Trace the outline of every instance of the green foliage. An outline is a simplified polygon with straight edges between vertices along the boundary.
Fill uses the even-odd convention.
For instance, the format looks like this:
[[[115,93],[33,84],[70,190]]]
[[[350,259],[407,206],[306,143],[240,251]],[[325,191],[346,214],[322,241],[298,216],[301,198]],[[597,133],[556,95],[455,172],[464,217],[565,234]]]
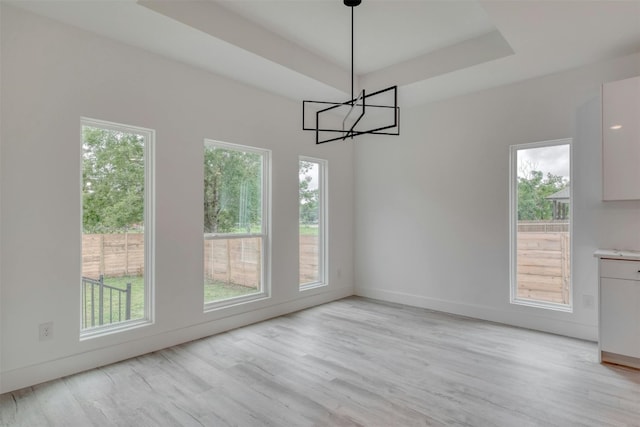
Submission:
[[[218,147],[206,146],[204,154],[204,233],[255,232],[261,230],[261,193],[262,155]]]
[[[142,226],[144,218],[144,138],[139,135],[112,130],[83,126],[83,177],[82,186],[83,208],[83,232],[88,233],[109,233],[129,231]]]
[[[548,220],[553,219],[553,202],[545,198],[564,188],[568,185],[568,181],[562,177],[548,173],[545,177],[542,171],[533,170],[524,177],[518,177],[518,220]]]
[[[309,188],[313,178],[309,173],[315,164],[312,162],[301,161],[299,165],[299,175],[300,179],[299,186],[299,213],[300,223],[305,225],[312,224],[317,224],[318,220],[319,202],[319,188],[311,189]]]

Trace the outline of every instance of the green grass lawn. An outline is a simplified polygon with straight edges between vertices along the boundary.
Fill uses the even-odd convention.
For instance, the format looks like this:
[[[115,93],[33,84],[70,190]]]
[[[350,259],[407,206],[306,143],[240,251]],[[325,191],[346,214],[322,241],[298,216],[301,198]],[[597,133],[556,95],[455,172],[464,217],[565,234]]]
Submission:
[[[121,277],[104,277],[104,284],[122,289],[126,289],[127,283],[131,283],[132,287],[131,298],[131,320],[141,319],[144,318],[144,281],[142,276],[125,276]],[[257,292],[256,288],[216,281],[205,280],[204,289],[205,302],[212,302],[235,297],[246,295]],[[109,317],[111,304],[108,292],[105,287],[103,308],[104,316],[104,324],[116,323],[125,320],[125,300],[123,295],[121,303],[120,313],[118,313],[119,306],[116,292],[113,293],[113,305],[112,318]],[[85,298],[85,303],[83,315],[84,327],[91,327],[91,297],[89,287],[87,287]],[[98,326],[99,313],[98,298],[98,291],[96,286],[95,291],[95,305],[94,309],[96,326]]]
[[[204,302],[212,302],[235,297],[256,293],[259,289],[235,284],[228,284],[224,282],[216,281],[205,279],[204,292],[205,297]]]
[[[299,229],[300,236],[301,235],[318,235],[318,226],[300,224]]]

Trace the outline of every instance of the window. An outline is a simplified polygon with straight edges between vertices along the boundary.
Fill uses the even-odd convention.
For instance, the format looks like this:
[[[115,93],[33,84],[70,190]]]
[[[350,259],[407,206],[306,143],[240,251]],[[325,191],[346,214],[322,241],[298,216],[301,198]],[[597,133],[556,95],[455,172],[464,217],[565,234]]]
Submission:
[[[81,121],[82,155],[82,266],[81,289],[81,329],[83,337],[132,326],[152,322],[153,181],[152,177],[154,134],[153,130],[85,118]]]
[[[571,169],[571,139],[558,140],[511,146],[510,157],[511,195],[510,199],[511,237],[511,303],[570,311],[572,306],[571,273],[571,187],[570,183]]]
[[[205,309],[211,309],[268,296],[267,280],[268,236],[268,200],[270,151],[249,147],[209,140],[205,140],[204,147],[204,295]]]
[[[304,157],[300,157],[299,164],[299,277],[300,289],[303,290],[319,286],[325,285],[325,242],[326,238],[325,233],[326,228],[325,193],[326,161]]]

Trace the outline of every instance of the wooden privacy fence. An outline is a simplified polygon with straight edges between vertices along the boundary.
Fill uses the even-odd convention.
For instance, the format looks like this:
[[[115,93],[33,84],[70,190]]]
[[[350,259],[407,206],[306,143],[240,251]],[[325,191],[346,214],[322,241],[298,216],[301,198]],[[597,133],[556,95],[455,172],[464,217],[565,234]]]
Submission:
[[[318,252],[319,248],[318,241],[318,236],[314,235],[301,235],[299,243],[299,283],[302,284],[317,282],[319,279]]]
[[[250,238],[243,238],[207,239],[204,243],[204,263],[205,279],[250,287],[259,288],[261,274],[262,242],[262,237],[252,237]]]
[[[262,258],[261,248],[262,242],[260,236],[250,238],[214,239],[204,240],[204,264],[205,278],[209,280],[257,288],[259,284]],[[311,235],[302,235],[299,242],[300,258],[300,283],[308,283],[318,280],[318,237]]]
[[[562,232],[519,232],[517,236],[517,269],[518,297],[543,301],[567,304],[569,300],[570,268],[570,248],[568,231]]]
[[[537,221],[518,221],[518,232],[569,232],[569,223],[565,220],[539,220]]]
[[[115,276],[141,275],[144,271],[144,233],[125,233],[123,234],[84,234],[82,240],[82,276],[96,278],[101,275],[114,277]]]
[[[144,235],[140,233],[123,234],[84,234],[82,241],[82,277],[96,278],[102,275],[109,277],[140,275],[144,272]],[[204,270],[206,279],[252,287],[257,287],[259,283],[262,257],[261,249],[262,245],[261,237],[214,239],[204,240]],[[302,235],[300,239],[300,276],[301,284],[318,280],[318,236]]]

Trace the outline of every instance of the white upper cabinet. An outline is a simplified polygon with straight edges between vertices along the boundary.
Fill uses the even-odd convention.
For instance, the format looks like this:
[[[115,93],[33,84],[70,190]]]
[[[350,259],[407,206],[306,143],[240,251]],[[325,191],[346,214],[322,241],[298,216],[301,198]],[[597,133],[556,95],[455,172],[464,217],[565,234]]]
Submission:
[[[603,112],[602,130],[603,134],[603,200],[629,200],[640,199],[640,76],[619,81],[605,83],[602,90]]]

